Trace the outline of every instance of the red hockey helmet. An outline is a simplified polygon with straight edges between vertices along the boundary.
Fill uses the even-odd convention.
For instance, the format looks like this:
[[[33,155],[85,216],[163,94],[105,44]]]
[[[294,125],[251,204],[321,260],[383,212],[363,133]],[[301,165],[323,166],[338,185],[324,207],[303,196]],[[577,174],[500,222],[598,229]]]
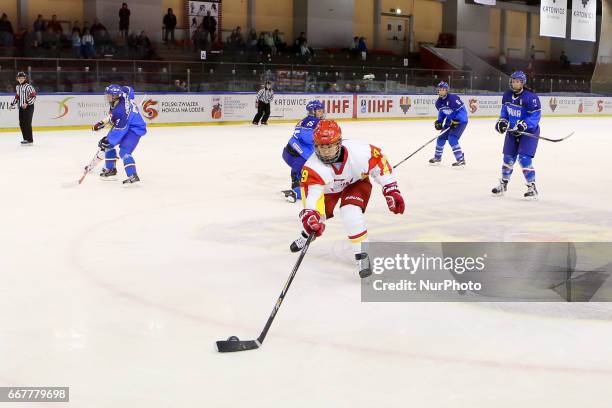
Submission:
[[[340,155],[341,149],[342,134],[341,129],[337,123],[333,120],[328,120],[322,119],[318,124],[314,131],[313,140],[314,138],[315,151],[319,159],[324,163],[332,163],[336,161]]]

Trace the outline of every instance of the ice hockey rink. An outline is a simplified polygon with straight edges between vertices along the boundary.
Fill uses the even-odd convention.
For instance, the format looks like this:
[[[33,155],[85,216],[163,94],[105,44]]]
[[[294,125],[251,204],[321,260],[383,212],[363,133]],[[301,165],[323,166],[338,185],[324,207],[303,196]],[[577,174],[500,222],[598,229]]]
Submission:
[[[2,245],[0,299],[0,386],[70,386],[71,407],[483,407],[609,407],[612,391],[612,305],[601,303],[361,303],[359,280],[340,220],[331,219],[323,236],[312,244],[261,350],[220,355],[214,348],[214,342],[232,335],[251,340],[258,335],[297,257],[287,249],[299,231],[299,205],[283,201],[279,191],[289,187],[289,170],[280,156],[293,124],[274,124],[257,128],[246,125],[150,128],[134,154],[142,184],[126,188],[118,181],[102,181],[90,174],[80,186],[66,188],[66,183],[77,180],[96,149],[101,134],[84,130],[35,132],[35,147],[19,147],[19,133],[0,133],[1,169]],[[431,145],[394,171],[408,208],[401,217],[389,213],[379,187],[375,185],[367,214],[370,241],[612,241],[612,174],[609,168],[611,118],[543,118],[542,135],[559,138],[574,130],[576,135],[558,144],[541,141],[535,162],[540,201],[528,202],[521,199],[526,188],[518,165],[506,197],[492,197],[489,192],[500,176],[502,138],[493,130],[494,119],[472,119],[461,141],[468,167],[455,171],[448,146],[441,167],[427,166],[435,146]],[[435,135],[432,121],[340,122],[344,137],[380,145],[393,165]]]

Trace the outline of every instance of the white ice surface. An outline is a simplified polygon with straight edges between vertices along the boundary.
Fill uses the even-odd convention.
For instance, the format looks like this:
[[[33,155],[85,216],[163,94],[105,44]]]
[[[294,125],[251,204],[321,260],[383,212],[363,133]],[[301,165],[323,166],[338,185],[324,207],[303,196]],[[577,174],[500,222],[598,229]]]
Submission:
[[[214,351],[213,341],[235,335],[248,340],[257,337],[296,258],[287,248],[298,232],[298,204],[285,203],[278,192],[289,186],[289,170],[279,156],[293,125],[277,124],[266,127],[226,126],[151,128],[134,154],[143,184],[124,189],[119,181],[105,182],[90,174],[80,187],[66,188],[61,185],[76,179],[95,151],[100,134],[84,131],[37,132],[34,147],[20,147],[18,133],[0,133],[0,386],[37,385],[71,386],[71,407],[484,407],[609,407],[612,396],[612,310],[605,304],[541,304],[495,305],[446,303],[360,303],[359,283],[340,221],[331,219],[324,236],[313,244],[261,350],[223,355]],[[500,175],[502,137],[493,131],[493,119],[472,120],[461,141],[469,165],[461,171],[451,169],[448,147],[441,167],[426,166],[433,152],[433,144],[395,171],[408,208],[402,217],[389,214],[379,188],[375,185],[367,214],[371,240],[451,240],[494,241],[551,240],[612,241],[610,149],[612,118],[543,119],[543,133],[556,138],[576,129],[575,136],[559,144],[541,142],[535,163],[541,200],[527,203],[521,199],[525,186],[518,166],[506,197],[494,198],[488,194]],[[341,122],[345,137],[380,145],[394,164],[434,135],[431,121],[382,122]]]

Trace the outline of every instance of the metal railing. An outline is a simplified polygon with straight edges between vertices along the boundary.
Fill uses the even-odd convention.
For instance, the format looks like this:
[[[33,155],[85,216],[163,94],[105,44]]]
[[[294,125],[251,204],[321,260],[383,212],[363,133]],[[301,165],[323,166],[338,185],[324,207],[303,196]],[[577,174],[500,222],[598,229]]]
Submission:
[[[276,91],[291,92],[348,92],[393,93],[432,93],[436,84],[442,80],[447,81],[455,93],[500,93],[508,88],[507,79],[501,77],[480,76],[470,71],[421,69],[398,67],[308,65],[251,63],[232,63],[200,61],[85,60],[80,59],[0,58],[0,89],[10,91],[14,88],[14,79],[16,71],[25,70],[40,92],[101,92],[108,83],[132,84],[138,91],[155,92],[203,92],[207,91],[230,92],[250,92],[258,90],[264,81],[273,80]],[[590,92],[590,81],[584,78],[537,75],[532,82],[538,92]]]

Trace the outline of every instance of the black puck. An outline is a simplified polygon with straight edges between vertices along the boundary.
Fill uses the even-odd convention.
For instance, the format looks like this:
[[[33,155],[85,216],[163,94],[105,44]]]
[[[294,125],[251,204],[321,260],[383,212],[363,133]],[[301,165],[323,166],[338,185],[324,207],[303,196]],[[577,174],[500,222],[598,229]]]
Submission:
[[[229,341],[240,341],[238,337],[236,336],[231,336],[226,340]]]

